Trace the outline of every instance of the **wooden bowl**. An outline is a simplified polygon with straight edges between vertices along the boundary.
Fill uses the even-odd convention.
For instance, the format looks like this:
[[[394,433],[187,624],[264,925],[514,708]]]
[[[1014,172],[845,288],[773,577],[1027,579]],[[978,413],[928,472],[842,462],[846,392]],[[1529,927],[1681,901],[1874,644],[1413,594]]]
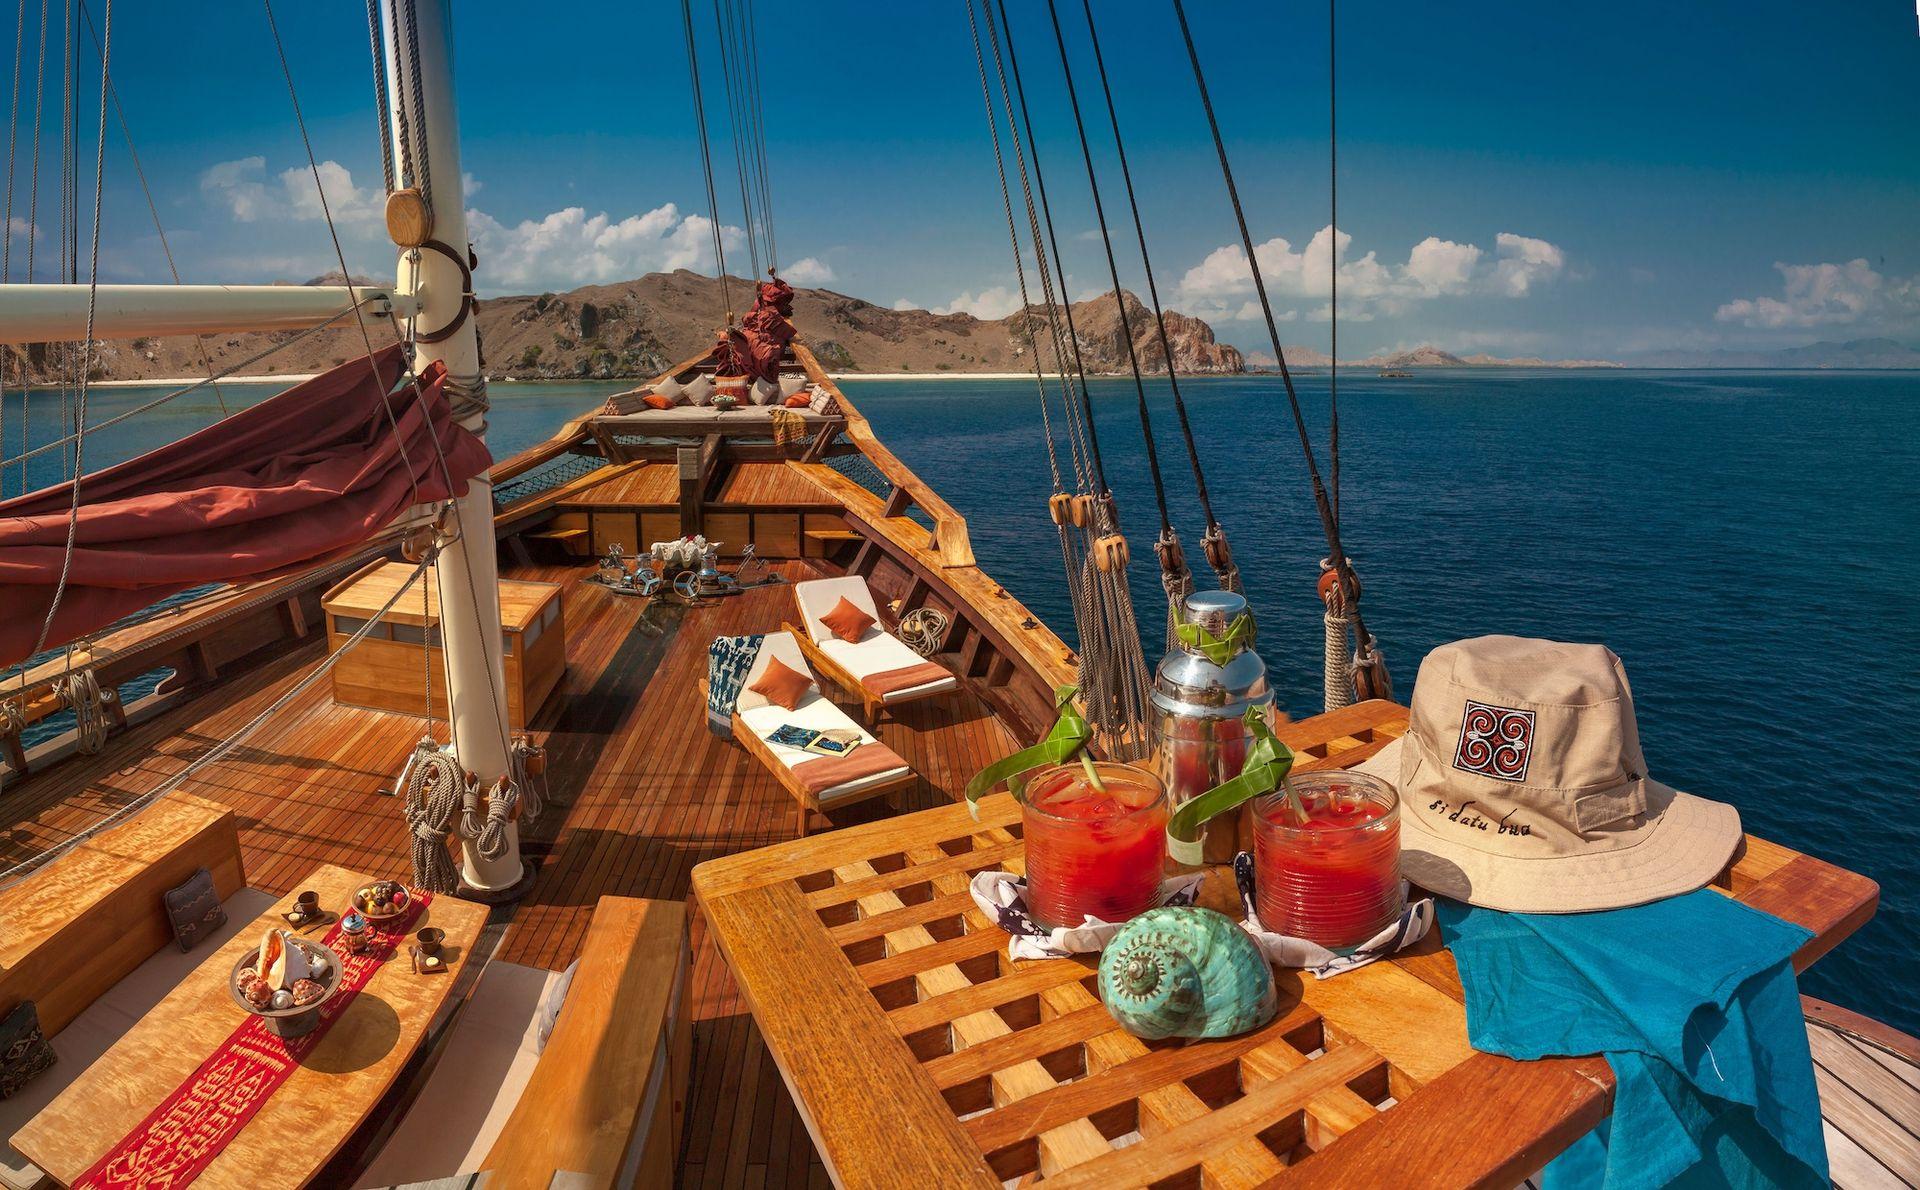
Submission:
[[[297,1005],[282,1009],[257,1009],[238,991],[237,980],[242,971],[256,965],[259,953],[258,947],[250,948],[235,964],[229,974],[228,987],[230,996],[248,1014],[264,1018],[272,1032],[283,1038],[297,1038],[311,1031],[319,1022],[319,1009],[331,999],[341,986],[343,970],[340,956],[329,947],[317,942],[294,939],[288,944],[301,946],[327,960],[329,972],[320,998],[304,1005]]]
[[[349,897],[351,910],[370,922],[384,922],[392,920],[407,912],[412,906],[412,892],[403,885],[400,886],[402,897],[399,907],[385,914],[377,913],[362,905],[361,890],[357,889]]]

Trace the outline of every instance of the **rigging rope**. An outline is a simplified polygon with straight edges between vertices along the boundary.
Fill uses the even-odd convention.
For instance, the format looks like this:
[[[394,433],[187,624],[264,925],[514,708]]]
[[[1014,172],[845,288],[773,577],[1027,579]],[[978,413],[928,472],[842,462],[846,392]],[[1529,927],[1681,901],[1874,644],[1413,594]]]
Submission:
[[[1100,458],[1100,440],[1092,419],[1092,393],[1087,392],[1087,363],[1082,359],[1079,332],[1073,325],[1073,302],[1066,289],[1066,264],[1060,252],[1060,236],[1054,232],[1054,213],[1046,198],[1046,176],[1041,169],[1041,150],[1033,135],[1033,113],[1027,109],[1027,88],[1020,78],[1020,54],[1014,50],[1014,26],[1006,14],[1006,0],[994,0],[1000,16],[1000,31],[1006,41],[1006,68],[1014,77],[1014,94],[1020,98],[1020,122],[1027,132],[1027,148],[1033,152],[1033,186],[1041,198],[1041,218],[1046,226],[1046,240],[1054,258],[1054,273],[1060,280],[1060,314],[1066,323],[1066,339],[1073,350],[1073,376],[1079,380],[1079,404],[1081,408],[1081,425],[1087,437],[1087,454],[1091,460],[1095,494],[1107,501],[1114,499],[1114,491],[1106,481],[1106,466]],[[1039,232],[1035,232],[1035,253],[1044,262],[1044,252],[1039,250]],[[1120,524],[1116,511],[1113,524]]]
[[[1340,529],[1310,441],[1292,377],[1285,360],[1278,329],[1214,109],[1182,0],[1172,0],[1220,165],[1296,429],[1317,510],[1329,551],[1329,564],[1342,591],[1344,606],[1352,618],[1356,642],[1355,682],[1362,682],[1364,665],[1369,696],[1391,697],[1392,686],[1376,644],[1366,629],[1358,604],[1358,584],[1341,544]]]
[[[385,193],[391,196],[398,189],[395,170],[393,134],[391,116],[391,94],[383,44],[379,14],[379,0],[367,0],[366,9],[370,39],[372,75]]]
[[[1066,426],[1077,491],[1084,496],[1092,490],[1091,464],[1077,415],[1065,343],[1050,269],[1027,167],[1027,145],[1023,145],[1020,127],[1016,121],[998,34],[989,0],[981,0],[982,11],[986,17],[1001,99],[1021,185],[1024,211],[1032,243]],[[1022,278],[1022,309],[1035,359],[1037,377],[1042,373],[1037,338],[1032,334],[1030,301]],[[1017,271],[1021,263],[1021,252],[1011,214],[1010,202],[1006,202]],[[1004,167],[996,137],[996,164],[1001,176],[1003,201],[1008,198]],[[997,120],[988,99],[989,128],[997,131]],[[1088,521],[1083,500],[1077,522],[1083,529]],[[1043,384],[1040,393],[1044,422],[1048,405]],[[1034,167],[1037,178],[1039,166],[1036,152]],[[1051,458],[1051,426],[1047,426]],[[1056,479],[1056,493],[1063,487]]]
[[[404,794],[404,815],[410,834],[410,854],[414,886],[433,893],[455,893],[460,878],[446,843],[454,828],[455,815],[469,790],[469,780],[453,757],[428,740],[422,740],[411,759]]]
[[[778,272],[778,256],[774,230],[770,176],[768,170],[764,124],[764,115],[759,82],[760,66],[753,0],[746,0],[745,8],[735,5],[740,27],[735,33],[736,46],[742,46],[745,91],[748,99],[747,111],[751,122],[750,151],[757,160],[758,193],[762,210],[762,223],[769,263],[769,273]]]
[[[1082,0],[1091,44],[1114,140],[1149,294],[1153,316],[1175,410],[1193,475],[1196,492],[1205,520],[1204,551],[1223,589],[1238,592],[1241,577],[1228,548],[1223,528],[1214,513],[1185,402],[1178,381],[1174,355],[1157,286],[1113,96],[1090,0]],[[1169,599],[1167,648],[1174,647],[1176,610],[1193,587],[1191,572],[1182,556],[1174,566],[1163,566],[1163,580]],[[1162,550],[1179,550],[1178,540],[1169,535],[1161,544]]]
[[[681,0],[692,96],[701,152],[701,159],[708,201],[709,222],[721,291],[723,312],[731,312],[732,308],[728,287],[727,273],[708,134],[691,12],[690,0]]]
[[[101,73],[91,249],[87,306],[78,375],[74,451],[74,469],[62,566],[46,616],[29,655],[39,653],[45,646],[53,623],[64,598],[75,554],[82,479],[93,335],[97,309],[100,224],[104,184],[104,151],[106,132],[108,74],[112,32],[113,0],[105,0],[102,22]],[[72,654],[70,649],[67,655],[70,671]]]
[[[738,87],[737,66],[732,55],[722,14],[721,0],[713,0],[716,35],[719,44],[723,78],[727,100],[732,141],[740,189],[746,238],[753,275],[757,278],[760,273],[758,241],[755,229],[756,220],[749,192],[748,168],[741,123],[741,101],[737,96]]]

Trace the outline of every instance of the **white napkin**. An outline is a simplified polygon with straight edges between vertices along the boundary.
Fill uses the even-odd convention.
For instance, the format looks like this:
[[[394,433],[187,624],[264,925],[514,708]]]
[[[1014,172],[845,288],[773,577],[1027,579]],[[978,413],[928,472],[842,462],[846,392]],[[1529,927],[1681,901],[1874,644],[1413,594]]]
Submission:
[[[1030,916],[1026,904],[1026,878],[1004,871],[982,871],[971,880],[970,891],[975,903],[1010,935],[1009,956],[1015,959],[1037,959],[1098,952],[1125,925],[1089,917],[1079,926],[1043,930]],[[1159,906],[1188,906],[1195,902],[1204,875],[1196,873],[1172,878],[1162,883]]]
[[[1405,902],[1399,918],[1349,955],[1341,955],[1308,940],[1283,935],[1266,930],[1256,912],[1254,861],[1250,853],[1243,851],[1236,855],[1233,866],[1237,885],[1246,917],[1240,924],[1273,963],[1283,967],[1309,970],[1320,980],[1367,965],[1415,943],[1425,936],[1434,922],[1434,905],[1431,897]],[[1409,886],[1402,881],[1403,902]]]

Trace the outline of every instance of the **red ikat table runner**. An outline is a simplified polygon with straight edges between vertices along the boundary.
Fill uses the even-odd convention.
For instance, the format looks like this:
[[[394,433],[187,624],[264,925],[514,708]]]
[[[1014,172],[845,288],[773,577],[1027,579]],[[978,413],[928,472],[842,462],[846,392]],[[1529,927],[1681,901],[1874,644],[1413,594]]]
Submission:
[[[348,954],[335,945],[341,928],[337,921],[322,943],[334,948],[340,959],[342,987],[320,1008],[321,1020],[312,1032],[290,1041],[271,1033],[264,1019],[249,1015],[190,1077],[73,1185],[76,1190],[135,1190],[147,1187],[185,1188],[213,1161],[320,1042],[373,976],[397,951],[432,896],[410,889],[410,906],[401,916],[385,923],[369,922],[369,944],[364,954]]]

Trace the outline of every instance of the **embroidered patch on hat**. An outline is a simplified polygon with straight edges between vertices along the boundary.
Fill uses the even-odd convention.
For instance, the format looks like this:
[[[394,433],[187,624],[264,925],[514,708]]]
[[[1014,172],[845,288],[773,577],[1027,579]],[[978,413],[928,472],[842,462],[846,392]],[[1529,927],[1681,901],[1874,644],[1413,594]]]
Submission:
[[[1536,717],[1532,711],[1507,708],[1467,700],[1463,713],[1461,733],[1453,764],[1460,770],[1514,783],[1524,782],[1529,764]]]

